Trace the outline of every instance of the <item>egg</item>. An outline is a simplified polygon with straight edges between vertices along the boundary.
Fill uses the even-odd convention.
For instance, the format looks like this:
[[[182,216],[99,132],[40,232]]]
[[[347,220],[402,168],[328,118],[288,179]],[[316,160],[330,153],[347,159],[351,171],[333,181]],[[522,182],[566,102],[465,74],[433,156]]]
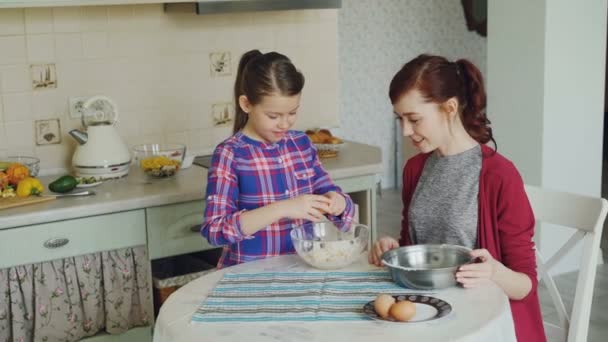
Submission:
[[[374,302],[374,308],[376,312],[380,317],[385,318],[385,319],[389,317],[389,311],[392,306],[395,302],[395,298],[389,295],[385,294],[381,294],[379,295],[378,295]]]
[[[389,313],[395,320],[399,321],[404,322],[408,321],[414,317],[416,313],[416,306],[413,302],[406,300],[397,302],[390,307]]]

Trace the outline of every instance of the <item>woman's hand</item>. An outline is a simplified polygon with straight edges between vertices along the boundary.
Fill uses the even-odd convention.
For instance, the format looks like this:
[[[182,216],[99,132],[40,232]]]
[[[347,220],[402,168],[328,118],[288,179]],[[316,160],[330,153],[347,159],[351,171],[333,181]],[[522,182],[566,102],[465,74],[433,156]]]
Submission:
[[[336,216],[341,215],[344,211],[346,207],[346,201],[344,197],[340,194],[336,192],[332,191],[325,193],[323,196],[327,198],[331,201],[329,208],[327,212],[328,214]]]
[[[466,288],[472,288],[477,287],[489,281],[494,281],[494,277],[498,269],[502,264],[493,258],[487,249],[476,249],[471,252],[472,259],[478,259],[482,262],[476,263],[466,264],[460,267],[456,274],[456,280]]]
[[[383,266],[381,259],[382,254],[387,251],[395,248],[399,247],[399,243],[396,239],[389,237],[383,237],[375,242],[373,246],[370,250],[368,256],[368,262],[377,266]]]
[[[287,200],[282,201],[280,210],[284,213],[283,217],[294,219],[304,219],[317,222],[325,220],[324,213],[328,212],[331,204],[331,200],[324,196],[318,195],[306,194]]]

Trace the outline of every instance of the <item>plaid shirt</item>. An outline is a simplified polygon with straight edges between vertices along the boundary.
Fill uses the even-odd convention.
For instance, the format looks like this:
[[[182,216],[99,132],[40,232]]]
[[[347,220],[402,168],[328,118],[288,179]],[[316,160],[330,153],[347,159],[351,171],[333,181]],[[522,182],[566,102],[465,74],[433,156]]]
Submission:
[[[333,183],[321,165],[315,149],[306,134],[296,131],[290,131],[278,143],[268,144],[254,140],[239,132],[218,145],[214,152],[208,175],[205,216],[201,231],[210,244],[225,246],[218,264],[218,268],[284,254],[294,253],[294,248],[289,234],[292,227],[303,224],[305,220],[284,218],[265,227],[252,235],[245,235],[241,229],[241,216],[244,211],[256,209],[277,201],[293,198],[303,194],[323,194],[333,190],[341,194],[341,189]],[[354,212],[354,204],[348,195],[342,194],[346,200],[346,208],[339,217],[328,216],[330,220],[341,220],[348,223],[352,221]]]

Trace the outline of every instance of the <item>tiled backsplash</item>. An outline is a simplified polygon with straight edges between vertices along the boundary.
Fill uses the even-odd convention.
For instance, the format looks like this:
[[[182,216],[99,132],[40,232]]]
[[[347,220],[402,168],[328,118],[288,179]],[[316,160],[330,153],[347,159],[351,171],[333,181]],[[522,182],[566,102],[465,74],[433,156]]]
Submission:
[[[337,10],[270,12],[201,16],[190,14],[165,14],[160,4],[150,5],[73,7],[0,10],[0,157],[14,154],[39,156],[42,170],[69,168],[75,142],[66,132],[80,127],[80,120],[70,117],[68,105],[70,98],[102,94],[114,99],[119,109],[119,132],[129,145],[148,142],[185,142],[192,151],[208,151],[231,133],[232,89],[238,60],[243,52],[256,47],[264,51],[276,50],[288,55],[305,75],[306,83],[297,128],[305,128],[317,125],[334,125],[338,123]],[[57,118],[62,135],[57,138],[47,134],[56,128]],[[44,132],[46,139],[39,137],[36,132]]]

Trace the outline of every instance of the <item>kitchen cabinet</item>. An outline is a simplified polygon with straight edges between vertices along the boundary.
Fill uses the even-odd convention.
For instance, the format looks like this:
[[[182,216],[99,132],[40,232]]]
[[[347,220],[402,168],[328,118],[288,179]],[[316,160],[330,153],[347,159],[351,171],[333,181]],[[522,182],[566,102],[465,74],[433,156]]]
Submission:
[[[146,237],[144,209],[124,212],[42,224],[18,227],[12,229],[0,230],[0,251],[2,251],[2,258],[0,258],[0,269],[14,266],[34,263],[109,250],[145,245]]]
[[[146,209],[147,232],[148,238],[148,249],[151,260],[215,248],[213,247],[200,235],[200,228],[203,221],[204,208],[205,206],[204,201],[200,200],[149,208]]]
[[[74,6],[90,6],[113,5],[123,5],[146,4],[159,3],[196,2],[193,0],[9,0],[0,2],[0,8],[19,8],[42,7],[51,7]]]
[[[19,227],[8,229],[0,230],[0,250],[2,254],[0,261],[0,269],[67,258],[93,253],[146,245],[146,224],[145,211],[141,209],[116,213]],[[121,335],[112,335],[104,333],[90,337],[83,340],[100,342],[111,341],[151,341],[152,326],[132,328]]]

